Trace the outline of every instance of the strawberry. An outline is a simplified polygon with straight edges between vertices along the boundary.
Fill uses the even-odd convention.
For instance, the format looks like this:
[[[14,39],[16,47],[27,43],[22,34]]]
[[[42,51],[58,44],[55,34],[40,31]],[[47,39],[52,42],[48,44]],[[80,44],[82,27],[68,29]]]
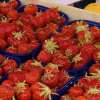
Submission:
[[[93,58],[96,63],[100,63],[100,50],[96,50],[93,54]]]

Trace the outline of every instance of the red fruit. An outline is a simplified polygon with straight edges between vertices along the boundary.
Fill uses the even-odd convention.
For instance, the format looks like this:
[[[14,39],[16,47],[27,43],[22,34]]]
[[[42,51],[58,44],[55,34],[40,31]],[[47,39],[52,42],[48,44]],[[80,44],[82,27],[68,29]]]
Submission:
[[[79,96],[74,99],[76,100],[86,100],[86,97],[84,96]]]
[[[74,57],[73,57],[72,61],[74,65],[72,66],[76,69],[79,69],[84,67],[88,62],[89,60],[88,56],[85,55],[80,52],[81,53],[79,53]]]
[[[2,65],[4,72],[8,73],[13,71],[17,68],[17,64],[15,60],[11,59],[6,59],[3,63],[3,67]]]
[[[47,29],[52,33],[54,32],[55,33],[58,28],[58,25],[54,23],[50,23],[47,25]]]
[[[38,31],[37,34],[38,39],[42,42],[44,42],[44,40],[48,39],[50,36],[50,32],[46,29],[42,29]]]
[[[65,99],[71,100],[73,98],[68,95],[63,95],[65,96],[61,96],[60,100],[67,100]]]
[[[51,39],[45,40],[43,47],[43,49],[44,49],[50,54],[54,54],[56,51],[57,53],[57,51],[59,48],[58,43],[57,45],[57,41],[56,43],[52,37]]]
[[[16,32],[12,31],[14,32],[9,33],[7,40],[10,46],[11,45],[12,45],[16,47],[20,45],[21,44],[28,43],[29,41],[28,42],[28,37],[24,34],[25,33],[20,31]]]
[[[38,27],[43,27],[45,24],[45,17],[42,16],[44,15],[39,15],[41,16],[36,16],[36,19],[35,17],[37,24],[38,22]]]
[[[0,39],[1,39],[5,40],[6,34],[4,32],[0,32]]]
[[[81,52],[85,55],[86,54],[91,60],[93,55],[93,54],[95,50],[95,47],[91,44],[86,44],[82,46],[80,50],[81,50]]]
[[[51,22],[52,21],[59,20],[60,19],[60,15],[58,11],[58,9],[54,8],[50,8],[52,9],[48,9],[47,11],[50,17]]]
[[[44,75],[42,77],[42,82],[47,85],[51,88],[55,88],[58,84],[59,80],[59,74],[58,65],[56,64],[49,63],[45,68]]]
[[[72,26],[64,26],[62,30],[62,33],[65,33],[66,37],[68,37],[70,39],[74,36],[75,30],[76,29]]]
[[[17,96],[17,99],[19,100],[23,100],[21,99],[26,100],[30,100],[31,99],[31,95],[30,90],[28,84],[27,84],[24,82],[20,82],[16,83],[16,85],[14,86],[14,90]]]
[[[57,95],[57,94],[52,92],[52,91],[49,87],[42,83],[38,82],[34,84],[34,86],[33,84],[31,88],[32,90],[32,99],[35,100],[49,100],[47,99],[51,100],[51,95],[53,94]]]
[[[32,25],[33,16],[28,14],[22,14],[20,18],[20,19],[22,23],[22,27],[24,25],[25,26],[26,25],[31,27],[32,29],[31,23]],[[27,29],[27,28],[26,27],[26,29]]]
[[[80,86],[85,90],[89,89],[90,83],[89,79],[86,75],[85,78],[80,79],[78,83],[79,87]]]
[[[93,58],[96,63],[100,63],[100,50],[96,50],[93,54]]]
[[[13,20],[17,20],[18,16],[19,16],[17,11],[13,9],[14,10],[9,10],[9,13],[8,11],[7,16]]]
[[[91,66],[89,70],[90,73],[96,73],[100,71],[100,64],[95,64]]]
[[[4,86],[10,88],[11,87],[12,88],[14,84],[11,80],[5,80],[2,82],[2,86]]]
[[[39,22],[37,21],[38,19],[38,17],[33,17],[32,21],[31,22],[33,27],[35,28],[39,27]]]
[[[19,94],[17,98],[19,99],[17,100],[30,100],[31,99],[31,95],[30,91],[24,90],[26,91],[21,94]]]
[[[75,97],[83,95],[84,91],[83,92],[82,88],[75,86],[76,87],[71,87],[69,91],[69,95],[71,96],[75,96]]]
[[[23,30],[26,31],[24,33],[28,38],[30,41],[34,40],[35,42],[35,34],[30,26],[25,26],[24,24],[23,28],[24,26]]]
[[[1,85],[0,88],[0,99],[5,100],[11,100],[14,95],[14,91],[13,90]]]
[[[10,47],[9,47],[5,50],[8,52],[13,54],[17,54],[17,48],[16,48],[12,46]]]
[[[59,52],[57,54],[56,52],[54,56],[53,54],[52,63],[58,64],[59,65],[61,69],[65,69],[68,70],[71,66],[70,60]]]
[[[0,26],[0,28],[2,24],[5,24],[1,27],[4,27],[4,30],[0,30],[8,34],[5,35],[8,37],[9,37],[9,33],[11,33],[16,30],[17,27],[15,23],[2,23]]]
[[[95,40],[99,39],[100,35],[100,28],[99,28],[95,26],[94,26],[90,28],[90,30],[92,33],[95,39]]]
[[[3,68],[4,72],[8,73],[14,71],[17,67],[18,66],[16,61],[13,59],[6,59],[3,63]]]
[[[14,82],[14,83],[21,82],[25,81],[25,72],[20,70],[15,71],[17,72],[13,72],[8,75],[8,79]]]
[[[27,54],[31,52],[31,49],[30,44],[26,43],[25,43],[18,45],[18,54],[23,55],[23,54]]]
[[[25,79],[28,84],[35,84],[35,83],[40,81],[41,75],[41,71],[36,68],[33,69],[33,70],[25,74]],[[33,78],[33,76],[34,76],[34,77]]]
[[[61,70],[60,72],[59,70],[59,76],[62,78],[59,78],[58,87],[58,88],[62,88],[69,80],[70,78],[68,74],[65,70]]]
[[[65,53],[65,56],[70,59],[74,56],[79,52],[79,49],[77,45],[72,45],[68,46],[68,47],[65,51],[64,49]]]
[[[47,52],[48,51],[42,50],[37,57],[37,60],[42,61],[40,62],[46,63],[52,60],[50,59],[52,58],[51,55]]]
[[[60,51],[61,50],[63,51],[68,48],[68,46],[76,44],[76,41],[74,40],[70,40],[64,35],[65,36],[60,36],[60,32],[58,36],[57,35],[54,37],[54,41],[58,42],[56,43],[59,44]],[[62,32],[61,34],[63,34]],[[66,38],[65,39],[65,37],[66,37]]]
[[[39,42],[35,39],[33,39],[30,44],[30,45],[32,49],[33,50],[39,47]]]
[[[96,41],[98,42],[95,42],[94,47],[95,45],[95,48],[99,50],[100,48],[100,41]]]
[[[5,60],[5,57],[4,56],[0,54],[0,64],[4,62],[3,61]]]
[[[100,95],[99,90],[100,92],[99,88],[93,87],[91,88],[87,91],[88,96],[87,94],[86,96],[87,100],[99,100],[100,99]]]
[[[1,67],[0,70],[0,78],[2,78],[2,76],[4,73],[3,69]]]
[[[37,6],[33,5],[28,5],[24,8],[24,12],[27,14],[35,14],[39,11],[38,10]]]
[[[8,13],[9,9],[9,3],[3,2],[1,4],[0,2],[1,13],[6,14]]]
[[[9,2],[9,4],[11,8],[15,8],[19,5],[17,0],[13,0]]]
[[[2,39],[0,39],[0,49],[5,49],[7,45],[6,41]]]
[[[30,71],[35,68],[41,68],[39,69],[43,70],[41,62],[34,60],[28,60],[24,63],[23,70],[28,71]]]

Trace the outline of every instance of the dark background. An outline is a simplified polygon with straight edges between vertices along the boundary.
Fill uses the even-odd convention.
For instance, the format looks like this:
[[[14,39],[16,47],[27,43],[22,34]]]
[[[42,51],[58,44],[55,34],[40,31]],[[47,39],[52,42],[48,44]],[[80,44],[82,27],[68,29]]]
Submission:
[[[82,9],[87,5],[90,3],[93,3],[97,1],[95,0],[83,0],[74,4],[75,7],[82,8]]]

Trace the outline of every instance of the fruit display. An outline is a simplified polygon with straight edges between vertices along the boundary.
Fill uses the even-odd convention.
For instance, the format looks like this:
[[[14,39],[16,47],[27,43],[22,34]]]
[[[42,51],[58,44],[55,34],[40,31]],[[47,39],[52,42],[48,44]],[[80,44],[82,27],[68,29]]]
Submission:
[[[38,6],[33,5],[29,5],[25,7],[24,6],[24,11],[21,13],[19,12],[11,6],[10,5],[10,4],[6,3],[4,4],[8,4],[10,7],[9,10],[7,6],[4,7],[9,11],[2,11],[2,5],[5,3],[1,3],[1,7],[0,24],[0,50],[5,50],[7,52],[18,55],[23,55],[31,53],[34,50],[40,45],[40,41],[41,42],[53,35],[60,25],[61,26],[67,19],[63,18],[65,17],[60,16],[60,14],[56,8],[54,9],[47,9],[46,11],[42,12],[38,11]]]
[[[60,12],[58,8],[48,8],[43,6],[31,4],[27,5],[20,5],[17,0],[12,0],[8,2],[0,2],[0,65],[0,100],[91,100],[100,100],[100,86],[99,88],[100,82],[100,24],[95,22],[84,20],[79,20],[69,21],[67,15],[62,12]],[[53,97],[60,97],[58,98],[53,99]]]
[[[20,65],[22,66],[18,68],[16,67],[17,65],[13,63],[10,64],[11,60],[9,61],[10,62],[5,64],[3,68],[5,68],[6,72],[9,70],[8,76],[6,80],[4,80],[0,86],[0,89],[3,91],[0,91],[0,99],[7,100],[13,100],[14,98],[18,100],[23,100],[21,99],[27,100],[31,100],[29,99],[36,100],[49,100],[47,99],[51,100],[51,95],[59,95],[56,92],[56,90],[60,88],[66,84],[70,79],[70,76],[63,70],[59,70],[57,65],[56,64],[48,63],[44,68],[43,66],[40,62],[36,60],[31,60],[31,59]],[[7,66],[7,64],[13,65],[13,67],[9,69]],[[61,77],[63,78],[59,78],[59,74]],[[10,92],[11,92],[10,95],[8,94]],[[7,90],[8,92],[7,94]]]
[[[45,40],[45,41],[42,46],[42,49],[37,57],[38,60],[41,61],[46,64],[46,63],[51,62],[57,64],[58,64],[59,68],[62,69],[66,69],[66,70],[74,68],[75,69],[79,69],[83,68],[86,64],[92,60],[94,60],[96,62],[100,62],[98,56],[100,52],[99,45],[100,47],[99,41],[100,43],[100,28],[99,28],[95,26],[89,26],[89,24],[87,22],[83,21],[76,21],[69,25],[65,25],[60,33],[59,32],[49,39]]]

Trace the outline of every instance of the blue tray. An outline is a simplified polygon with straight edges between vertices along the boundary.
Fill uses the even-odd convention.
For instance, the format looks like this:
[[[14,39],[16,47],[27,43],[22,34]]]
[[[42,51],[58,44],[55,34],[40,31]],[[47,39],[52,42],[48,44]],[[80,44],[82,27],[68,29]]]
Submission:
[[[10,56],[12,56],[16,58],[20,59],[21,63],[22,63],[31,58],[35,58],[40,51],[41,46],[39,46],[39,47],[32,51],[31,53],[23,55],[14,54],[7,52],[3,50],[0,50],[0,52]]]

